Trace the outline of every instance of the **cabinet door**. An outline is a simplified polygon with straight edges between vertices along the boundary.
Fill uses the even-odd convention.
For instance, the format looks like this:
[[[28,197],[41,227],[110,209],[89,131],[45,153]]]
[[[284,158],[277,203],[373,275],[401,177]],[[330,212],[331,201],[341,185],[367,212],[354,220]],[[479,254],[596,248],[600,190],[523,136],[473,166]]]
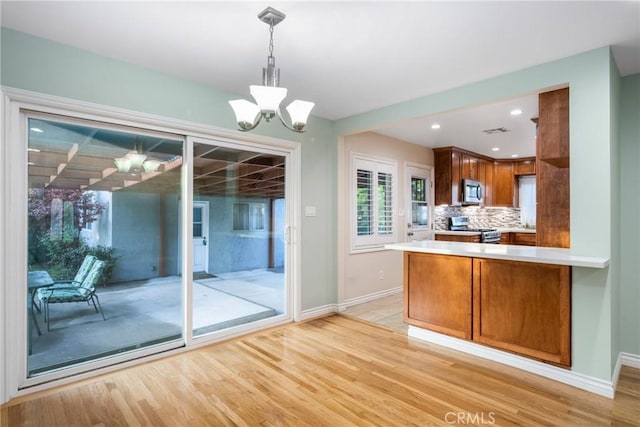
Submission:
[[[462,200],[461,178],[462,170],[462,155],[460,152],[452,151],[451,154],[451,194],[452,196],[451,201],[451,205],[457,206],[461,204]]]
[[[477,342],[567,367],[571,365],[571,331],[570,327],[571,309],[570,267],[565,266],[474,258],[473,263],[473,293],[474,297],[473,318],[473,340]]]
[[[494,162],[494,177],[493,206],[499,206],[510,207],[514,206],[514,193],[515,177],[514,173],[513,162]]]
[[[515,175],[536,175],[535,160],[522,160],[515,162]]]
[[[569,89],[567,88],[539,94],[539,110],[537,144],[537,156],[539,160],[553,164],[557,167],[568,167],[569,161]]]
[[[511,244],[511,239],[512,233],[508,232],[501,232],[500,243],[501,244]]]
[[[512,244],[517,245],[536,246],[536,233],[519,233],[515,232],[517,233],[513,233]]]
[[[483,183],[484,191],[484,202],[485,206],[494,206],[494,200],[493,196],[494,192],[494,166],[493,162],[482,160],[481,162],[484,166],[484,179]]]
[[[462,157],[462,179],[472,179],[477,180],[479,179],[478,172],[478,159],[468,154],[465,153],[461,155]]]
[[[405,252],[404,259],[404,321],[412,325],[461,338],[471,339],[472,309],[472,258]]]

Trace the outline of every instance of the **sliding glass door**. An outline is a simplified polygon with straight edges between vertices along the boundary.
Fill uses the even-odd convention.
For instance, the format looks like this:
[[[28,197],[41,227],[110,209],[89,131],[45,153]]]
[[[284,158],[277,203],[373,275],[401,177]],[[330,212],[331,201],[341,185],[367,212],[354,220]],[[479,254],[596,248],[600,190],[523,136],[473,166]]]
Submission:
[[[26,126],[27,189],[24,193],[28,220],[26,238],[27,260],[19,269],[26,272],[27,282],[18,292],[28,298],[23,320],[26,343],[26,375],[21,384],[26,387],[163,351],[240,334],[292,318],[290,285],[292,250],[284,235],[292,215],[291,184],[287,181],[294,145],[271,149],[257,144],[209,140],[96,121],[28,111],[20,115]]]
[[[193,217],[193,253],[192,276],[193,335],[197,337],[236,326],[272,318],[283,314],[285,310],[285,253],[284,230],[286,219],[285,185],[286,157],[282,154],[216,141],[196,141],[193,145]]]
[[[28,346],[27,369],[29,377],[170,342],[184,346],[182,314],[183,288],[177,262],[181,249],[179,214],[184,141],[180,136],[45,115],[32,115],[27,118],[28,166],[28,297],[27,324]]]

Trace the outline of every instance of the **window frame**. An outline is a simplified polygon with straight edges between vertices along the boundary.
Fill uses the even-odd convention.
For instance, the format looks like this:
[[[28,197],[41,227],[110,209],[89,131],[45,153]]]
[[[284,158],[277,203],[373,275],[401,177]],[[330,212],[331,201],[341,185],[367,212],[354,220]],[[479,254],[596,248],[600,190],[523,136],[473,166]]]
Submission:
[[[398,228],[396,217],[398,198],[398,172],[397,161],[391,159],[352,152],[350,166],[350,185],[349,189],[350,199],[350,253],[358,253],[385,250],[384,245],[397,241]],[[370,223],[371,235],[358,235],[358,170],[365,170],[373,172],[375,191],[371,198],[371,216]],[[378,186],[381,172],[391,175],[391,204],[391,232],[387,233],[380,232],[379,203],[379,197]]]

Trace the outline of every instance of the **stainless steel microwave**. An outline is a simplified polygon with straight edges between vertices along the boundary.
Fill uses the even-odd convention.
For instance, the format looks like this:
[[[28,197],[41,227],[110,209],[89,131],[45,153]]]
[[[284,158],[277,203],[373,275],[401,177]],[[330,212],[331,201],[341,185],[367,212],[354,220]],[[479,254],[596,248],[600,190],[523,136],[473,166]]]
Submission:
[[[469,179],[462,179],[462,203],[467,205],[478,204],[482,203],[483,197],[483,189],[481,183],[477,181]]]

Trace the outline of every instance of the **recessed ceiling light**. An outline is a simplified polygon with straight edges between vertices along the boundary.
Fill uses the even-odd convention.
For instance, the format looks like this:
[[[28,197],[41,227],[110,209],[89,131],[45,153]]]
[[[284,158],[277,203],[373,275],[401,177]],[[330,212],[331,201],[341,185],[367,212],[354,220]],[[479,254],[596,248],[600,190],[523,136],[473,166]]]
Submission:
[[[431,128],[434,129],[440,129],[441,126],[439,124],[435,123],[431,125]]]
[[[493,146],[492,151],[498,151],[501,149],[498,147],[494,147]]]
[[[518,157],[520,155],[516,154],[512,154],[511,157],[514,158]]]
[[[43,133],[43,130],[39,128],[35,127],[31,127],[30,130],[34,132],[41,133]]]
[[[521,115],[522,114],[522,110],[518,109],[515,109],[513,110],[509,113],[513,116]]]

